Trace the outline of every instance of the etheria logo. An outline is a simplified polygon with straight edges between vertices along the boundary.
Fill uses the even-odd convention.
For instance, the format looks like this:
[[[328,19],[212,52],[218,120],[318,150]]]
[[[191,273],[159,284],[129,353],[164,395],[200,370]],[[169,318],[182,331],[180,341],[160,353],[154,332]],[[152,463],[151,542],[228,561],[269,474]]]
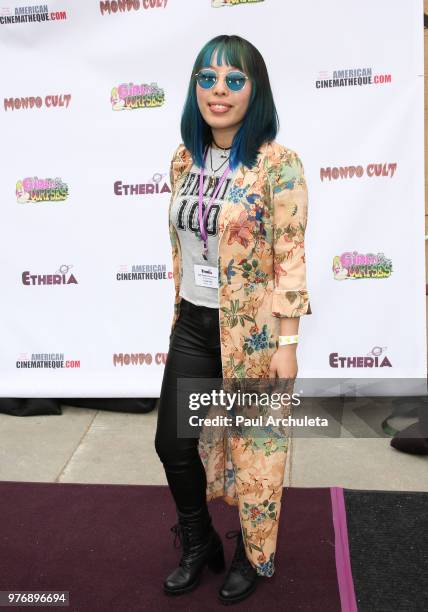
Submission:
[[[42,274],[33,274],[28,271],[22,272],[22,284],[27,285],[59,285],[78,284],[76,277],[69,270],[74,266],[65,264],[60,266],[56,273]]]
[[[264,2],[264,0],[212,0],[211,5],[213,8],[217,8],[225,6],[232,6],[242,4],[252,4],[257,3]]]
[[[390,276],[392,272],[392,261],[386,258],[383,253],[373,254],[374,253],[361,254],[356,251],[351,252],[345,252],[340,255],[333,258],[333,262],[332,269],[335,280],[358,279],[365,278],[369,279],[386,278]]]
[[[160,88],[156,83],[136,85],[132,83],[120,85],[112,88],[110,100],[112,105],[112,109],[116,111],[127,110],[132,110],[137,108],[158,107],[164,104],[165,98],[164,90]]]
[[[119,180],[114,182],[114,194],[118,196],[139,195],[152,195],[166,192],[171,193],[170,188],[166,182],[162,180],[167,174],[155,173],[149,182],[133,184],[124,183]]]
[[[329,365],[333,368],[371,368],[392,367],[391,361],[389,359],[384,353],[387,347],[374,346],[367,355],[340,356],[339,353],[330,353],[329,358]]]
[[[361,68],[343,69],[335,70],[331,73],[327,71],[320,71],[319,78],[315,80],[315,87],[321,89],[328,88],[354,86],[373,85],[391,83],[392,79],[392,75],[388,73],[379,73],[374,74],[372,67]]]
[[[69,194],[69,189],[67,184],[60,178],[50,179],[52,178],[40,179],[37,177],[31,177],[16,181],[16,198],[18,203],[32,203],[53,202],[57,202],[66,200]]]

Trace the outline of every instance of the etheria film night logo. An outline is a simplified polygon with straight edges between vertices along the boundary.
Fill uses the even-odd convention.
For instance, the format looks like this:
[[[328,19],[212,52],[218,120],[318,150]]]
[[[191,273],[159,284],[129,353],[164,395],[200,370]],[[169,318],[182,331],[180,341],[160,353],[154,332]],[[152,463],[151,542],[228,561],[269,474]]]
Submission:
[[[156,82],[149,84],[144,84],[123,83],[112,88],[110,99],[113,111],[132,110],[139,108],[144,108],[159,107],[163,105],[165,100],[164,90],[159,87]]]
[[[315,87],[318,89],[325,89],[339,87],[346,87],[370,85],[380,85],[392,83],[392,75],[389,73],[375,73],[372,67],[364,67],[362,68],[356,68],[338,69],[331,72],[327,71],[320,71],[318,78],[315,81]]]
[[[375,254],[371,253],[364,254],[355,251],[351,252],[345,252],[340,255],[334,256],[332,268],[333,274],[335,280],[359,279],[371,279],[388,278],[392,273],[392,261],[386,258],[383,253],[379,253]]]
[[[329,358],[329,366],[332,368],[373,368],[392,367],[392,364],[389,358],[384,354],[387,347],[375,346],[365,355],[360,355],[342,356],[338,353],[330,353]]]
[[[74,266],[66,264],[62,264],[55,273],[42,274],[36,273],[31,273],[29,270],[22,272],[22,284],[28,286],[33,285],[60,285],[79,284],[74,274],[69,271]]]
[[[69,186],[60,178],[48,178],[40,179],[37,177],[28,177],[26,178],[17,180],[15,192],[17,202],[21,204],[37,203],[56,202],[64,201],[68,198],[69,192]]]
[[[171,190],[164,178],[167,174],[155,173],[152,178],[144,183],[137,183],[131,184],[118,180],[114,182],[113,188],[115,196],[149,195],[152,195],[161,193],[171,193]]]

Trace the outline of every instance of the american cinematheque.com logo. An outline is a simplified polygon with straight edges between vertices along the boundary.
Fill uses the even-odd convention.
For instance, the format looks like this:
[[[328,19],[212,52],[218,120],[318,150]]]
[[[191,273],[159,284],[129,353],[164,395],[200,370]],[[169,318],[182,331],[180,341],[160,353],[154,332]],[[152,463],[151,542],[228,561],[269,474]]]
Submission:
[[[126,264],[121,264],[119,270],[116,275],[116,280],[120,281],[129,280],[164,280],[173,279],[173,272],[168,270],[165,264],[137,264],[130,266]]]
[[[40,179],[37,177],[28,177],[16,182],[16,198],[18,203],[37,203],[65,201],[69,194],[69,186],[60,178],[51,179],[51,178]]]
[[[137,108],[158,107],[163,105],[165,100],[164,90],[159,87],[156,83],[138,85],[131,83],[126,83],[112,88],[110,100],[112,105],[112,109],[116,111],[127,110],[132,110]]]
[[[64,353],[49,353],[31,354],[30,358],[27,353],[22,353],[16,361],[16,368],[21,369],[34,369],[32,368],[43,369],[80,368],[80,360],[65,359]]]
[[[9,24],[35,22],[54,21],[61,21],[67,19],[66,11],[49,11],[47,3],[42,5],[13,7],[13,9],[6,7],[0,7],[0,24]]]
[[[392,273],[392,261],[386,258],[383,253],[379,253],[375,254],[371,253],[363,254],[354,251],[352,252],[345,252],[340,255],[334,255],[332,269],[335,280],[358,279],[364,278],[369,279],[388,278]]]
[[[257,3],[264,2],[264,0],[211,0],[211,5],[213,8],[217,8],[225,6],[230,6],[246,4],[252,4]]]
[[[318,79],[315,80],[315,88],[320,89],[354,86],[371,85],[377,85],[391,83],[392,79],[392,75],[389,73],[374,73],[374,72],[372,67],[365,67],[361,68],[343,69],[334,70],[330,73],[329,71],[320,71]]]

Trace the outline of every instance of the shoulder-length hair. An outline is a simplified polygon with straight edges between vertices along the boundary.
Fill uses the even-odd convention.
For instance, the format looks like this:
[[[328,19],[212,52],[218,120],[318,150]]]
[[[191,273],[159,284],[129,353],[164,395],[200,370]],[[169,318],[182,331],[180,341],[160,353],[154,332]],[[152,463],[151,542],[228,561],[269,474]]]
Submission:
[[[184,145],[191,153],[194,163],[201,168],[203,164],[203,156],[206,146],[212,143],[212,134],[211,129],[202,116],[198,106],[196,94],[196,80],[194,76],[200,69],[210,65],[213,54],[217,50],[217,63],[222,66],[224,60],[227,65],[232,65],[243,71],[251,80],[252,90],[247,111],[242,123],[233,140],[229,160],[230,167],[233,171],[240,163],[250,168],[255,165],[260,147],[263,143],[274,140],[279,129],[279,120],[274,101],[267,70],[264,60],[258,49],[248,41],[236,35],[219,35],[206,43],[197,56],[194,64],[181,119],[181,134]]]

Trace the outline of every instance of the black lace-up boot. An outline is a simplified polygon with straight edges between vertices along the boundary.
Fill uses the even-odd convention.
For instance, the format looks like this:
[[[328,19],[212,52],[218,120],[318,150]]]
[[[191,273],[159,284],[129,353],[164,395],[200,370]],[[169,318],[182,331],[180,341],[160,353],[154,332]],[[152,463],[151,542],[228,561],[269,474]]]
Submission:
[[[227,539],[237,538],[236,548],[232,562],[224,582],[219,592],[219,599],[224,604],[233,604],[241,601],[250,595],[256,589],[258,576],[256,570],[251,564],[247,558],[243,541],[241,530],[234,530],[226,533]]]
[[[182,546],[183,552],[179,565],[168,577],[164,583],[164,592],[170,595],[181,594],[192,590],[198,585],[202,571],[206,565],[217,574],[225,569],[223,545],[219,535],[213,528],[210,515],[205,507],[197,512],[190,514],[184,514],[178,511],[178,523],[171,528],[175,535],[174,544],[175,548]]]

